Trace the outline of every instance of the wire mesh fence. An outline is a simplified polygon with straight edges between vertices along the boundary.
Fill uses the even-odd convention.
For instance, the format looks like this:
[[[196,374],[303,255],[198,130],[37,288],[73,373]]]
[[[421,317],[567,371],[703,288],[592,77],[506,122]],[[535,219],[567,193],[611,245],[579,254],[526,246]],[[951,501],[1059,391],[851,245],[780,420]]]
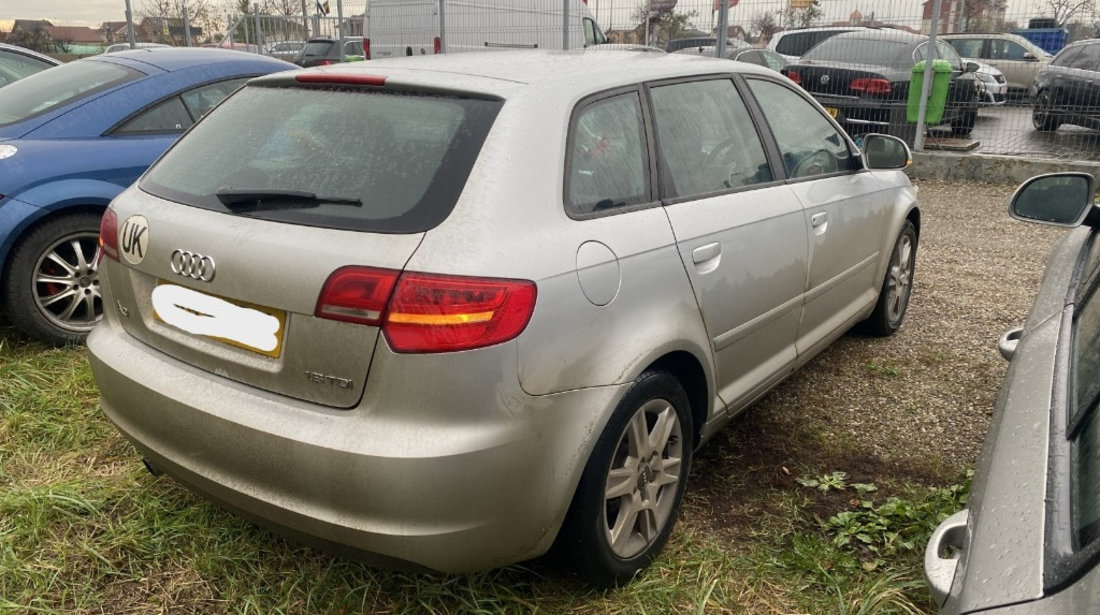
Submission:
[[[933,0],[917,3],[895,0],[495,0],[312,0],[304,15],[271,16],[257,4],[255,14],[230,17],[224,42],[252,45],[261,52],[291,59],[311,37],[346,41],[341,59],[381,59],[404,56],[536,48],[555,49],[576,47],[645,49],[660,52],[715,55],[761,64],[786,75],[815,97],[854,136],[873,131],[898,135],[919,146],[1049,158],[1100,159],[1100,85],[1100,41],[1091,41],[1097,32],[1095,0]]]

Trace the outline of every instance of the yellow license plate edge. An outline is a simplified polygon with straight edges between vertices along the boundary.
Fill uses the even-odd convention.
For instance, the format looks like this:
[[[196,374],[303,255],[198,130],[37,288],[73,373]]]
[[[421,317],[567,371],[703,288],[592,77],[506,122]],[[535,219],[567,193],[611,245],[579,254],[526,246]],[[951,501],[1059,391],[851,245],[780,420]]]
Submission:
[[[278,328],[276,332],[277,345],[273,350],[267,351],[226,338],[216,336],[191,334],[206,339],[210,339],[272,358],[279,358],[283,347],[286,322],[286,311],[238,300],[203,291],[195,291],[226,301],[237,306],[256,310],[276,318],[278,322]],[[181,331],[183,330],[164,321],[154,307],[153,312],[156,320]],[[157,286],[167,284],[172,286],[172,282],[162,279],[157,281]]]

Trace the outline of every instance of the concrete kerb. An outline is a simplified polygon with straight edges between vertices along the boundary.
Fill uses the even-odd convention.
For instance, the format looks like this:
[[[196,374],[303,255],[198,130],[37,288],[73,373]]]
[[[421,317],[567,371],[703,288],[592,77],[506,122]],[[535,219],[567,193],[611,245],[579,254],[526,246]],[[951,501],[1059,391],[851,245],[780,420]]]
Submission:
[[[937,179],[974,181],[1018,184],[1033,176],[1041,174],[1066,171],[1074,171],[1091,173],[1100,178],[1100,162],[1046,159],[1037,159],[1013,156],[947,153],[943,152],[913,152],[913,163],[907,171],[910,177],[917,179]]]

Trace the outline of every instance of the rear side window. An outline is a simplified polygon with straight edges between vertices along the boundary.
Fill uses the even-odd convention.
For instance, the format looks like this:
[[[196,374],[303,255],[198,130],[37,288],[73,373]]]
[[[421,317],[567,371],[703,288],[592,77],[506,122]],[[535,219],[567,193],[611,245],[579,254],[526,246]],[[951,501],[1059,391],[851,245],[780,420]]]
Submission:
[[[252,87],[239,91],[177,143],[142,179],[140,187],[147,192],[185,204],[260,218],[314,226],[397,233],[422,232],[442,222],[454,207],[501,103],[497,101],[422,94],[317,88]]]
[[[726,191],[762,182],[771,181],[772,177],[762,144],[746,107],[729,79],[691,82],[656,87],[651,90],[663,177],[667,177],[669,181],[665,190],[669,198],[685,198]]]
[[[814,37],[814,33],[810,32],[803,32],[799,33],[793,33],[782,36],[776,46],[776,51],[781,54],[793,56],[801,56],[818,42]]]
[[[952,39],[947,41],[957,52],[961,56],[968,58],[981,58],[985,39]]]
[[[328,54],[330,49],[334,46],[335,43],[330,41],[318,41],[316,42],[310,42],[305,45],[301,52],[302,57],[322,57]]]
[[[17,53],[4,52],[0,51],[0,68],[5,68],[20,78],[26,77],[33,74],[54,66],[55,65],[39,59]]]
[[[602,210],[649,202],[649,184],[648,159],[640,100],[636,91],[597,100],[581,108],[571,124],[569,164],[566,181],[567,205],[573,213],[584,214]]]
[[[61,65],[29,76],[4,87],[0,103],[0,126],[19,122],[64,106],[126,82],[135,80],[143,76],[140,72],[108,62],[85,60]]]

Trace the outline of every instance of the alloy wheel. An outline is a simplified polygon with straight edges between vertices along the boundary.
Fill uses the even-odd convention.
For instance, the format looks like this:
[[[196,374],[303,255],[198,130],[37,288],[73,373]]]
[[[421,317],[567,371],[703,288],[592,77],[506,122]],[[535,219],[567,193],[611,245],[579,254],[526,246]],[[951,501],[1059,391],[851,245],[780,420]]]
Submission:
[[[42,253],[35,264],[32,291],[36,307],[49,322],[55,326],[74,333],[86,333],[94,326],[102,313],[102,300],[97,268],[98,246],[98,235],[94,233],[78,232],[58,239]]]

